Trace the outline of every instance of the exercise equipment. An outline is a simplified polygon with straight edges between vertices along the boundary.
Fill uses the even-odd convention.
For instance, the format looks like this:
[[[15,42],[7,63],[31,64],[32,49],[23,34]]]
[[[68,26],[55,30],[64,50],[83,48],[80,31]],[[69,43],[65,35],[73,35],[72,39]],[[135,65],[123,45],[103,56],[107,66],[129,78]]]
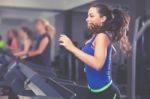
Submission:
[[[23,62],[16,58],[8,52],[4,51],[3,54],[3,58],[4,56],[7,62],[5,63],[8,63],[7,70],[4,74],[4,78],[5,82],[13,91],[16,94],[20,97],[28,97],[32,99],[84,99],[86,95],[86,87],[80,86],[74,82],[56,78],[47,75],[47,76],[41,73],[41,74],[33,68],[31,67],[33,66],[27,66],[30,64],[25,64],[25,62]],[[32,65],[31,63],[30,65]]]
[[[133,44],[132,65],[132,72],[131,79],[132,79],[130,83],[128,84],[131,84],[131,87],[129,87],[129,91],[131,96],[127,98],[135,99],[135,97],[136,95],[141,96],[142,99],[149,99],[150,97],[149,93],[150,89],[149,83],[150,83],[149,75],[150,69],[150,49],[149,51],[150,47],[149,46],[150,42],[149,37],[150,37],[149,33],[150,29],[150,17],[146,16],[142,17],[138,17],[140,18],[136,19],[135,27],[134,40]]]

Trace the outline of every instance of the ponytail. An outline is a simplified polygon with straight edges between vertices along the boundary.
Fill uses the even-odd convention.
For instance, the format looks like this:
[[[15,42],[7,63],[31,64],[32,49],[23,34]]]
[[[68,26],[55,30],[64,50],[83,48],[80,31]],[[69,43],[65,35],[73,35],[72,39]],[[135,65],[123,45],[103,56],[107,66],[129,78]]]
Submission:
[[[55,34],[55,28],[50,24],[46,26],[46,30],[50,37],[53,38]]]
[[[39,19],[35,21],[39,21],[42,22],[42,23],[45,27],[45,29],[51,39],[54,37],[56,31],[54,27],[55,26],[53,26],[49,23],[50,22],[45,19]]]
[[[106,20],[103,24],[104,25],[100,26],[93,25],[93,28],[89,31],[93,31],[92,32],[97,34],[98,33],[107,33],[105,32],[111,33],[112,37],[112,41],[115,42],[119,42],[120,46],[124,51],[125,53],[129,53],[130,52],[132,47],[131,46],[131,45],[128,40],[128,38],[126,34],[127,33],[130,20],[130,17],[127,12],[122,11],[118,9],[115,9],[112,11],[105,5],[97,3],[95,4],[94,4],[90,7],[96,7],[98,9],[98,13],[102,16],[106,16],[107,19]]]
[[[118,41],[120,45],[120,46],[123,50],[125,53],[129,53],[131,51],[132,47],[130,43],[129,42],[127,34],[130,20],[130,17],[127,12],[124,12],[118,9],[114,9],[112,12],[113,20],[111,24],[111,26],[114,28],[110,28],[110,30],[112,33],[112,40],[114,41]]]

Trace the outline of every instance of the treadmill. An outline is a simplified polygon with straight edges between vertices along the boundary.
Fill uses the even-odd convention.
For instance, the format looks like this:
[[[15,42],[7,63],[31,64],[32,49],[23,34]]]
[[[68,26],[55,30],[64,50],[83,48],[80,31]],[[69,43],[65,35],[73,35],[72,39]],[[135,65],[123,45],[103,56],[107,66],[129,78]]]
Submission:
[[[70,82],[63,80],[55,80],[54,78],[50,77],[43,76],[39,74],[39,73],[29,66],[23,62],[19,61],[21,60],[16,59],[10,55],[8,54],[11,54],[6,52],[4,53],[5,58],[9,60],[13,60],[14,61],[10,61],[7,72],[6,73],[4,76],[4,80],[5,80],[7,84],[13,91],[15,93],[20,97],[21,95],[21,98],[19,99],[22,99],[22,97],[29,97],[29,99],[85,99],[86,93],[87,95],[86,88],[87,87],[80,86],[75,83]]]

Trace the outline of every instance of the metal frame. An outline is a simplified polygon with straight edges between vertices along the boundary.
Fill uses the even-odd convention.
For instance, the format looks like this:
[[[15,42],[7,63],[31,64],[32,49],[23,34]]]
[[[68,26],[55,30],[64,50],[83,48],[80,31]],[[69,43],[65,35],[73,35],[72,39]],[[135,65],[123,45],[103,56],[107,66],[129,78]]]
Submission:
[[[135,24],[135,28],[133,41],[133,45],[132,60],[132,64],[130,73],[131,75],[130,74],[131,77],[127,80],[129,80],[128,91],[129,91],[128,98],[129,99],[136,99],[135,91],[135,87],[136,73],[136,55],[137,47],[136,49],[137,45],[137,41],[144,32],[149,25],[150,27],[150,20],[146,21],[143,27],[139,30],[139,23],[141,18],[139,18],[141,17],[137,18]]]

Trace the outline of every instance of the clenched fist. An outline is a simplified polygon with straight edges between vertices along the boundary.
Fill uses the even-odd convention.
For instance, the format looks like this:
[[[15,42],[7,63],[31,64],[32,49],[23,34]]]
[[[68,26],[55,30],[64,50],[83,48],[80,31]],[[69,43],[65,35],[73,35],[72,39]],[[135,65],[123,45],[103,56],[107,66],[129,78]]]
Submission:
[[[63,46],[68,50],[72,52],[75,47],[71,40],[70,39],[70,38],[65,35],[60,35],[59,41],[61,46]]]

